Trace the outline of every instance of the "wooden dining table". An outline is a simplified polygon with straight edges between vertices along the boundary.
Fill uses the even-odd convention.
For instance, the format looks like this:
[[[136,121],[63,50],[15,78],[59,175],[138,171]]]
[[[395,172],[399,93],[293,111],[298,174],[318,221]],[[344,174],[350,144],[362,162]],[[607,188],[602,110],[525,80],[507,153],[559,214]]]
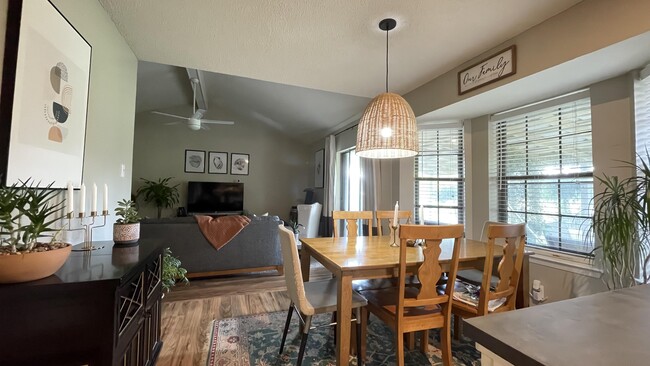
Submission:
[[[310,263],[312,257],[319,262],[336,276],[338,285],[337,294],[336,357],[337,365],[348,365],[349,359],[352,312],[351,306],[352,290],[352,281],[359,279],[390,278],[397,277],[399,264],[399,247],[390,247],[390,236],[383,236],[365,237],[359,237],[299,238],[302,244],[301,255],[301,268],[304,281],[309,281]],[[484,262],[486,253],[486,243],[468,239],[462,239],[459,257],[459,268],[481,268]],[[525,255],[517,297],[517,307],[528,307],[528,255]],[[421,247],[408,247],[407,252],[407,265],[413,269],[424,260]],[[440,262],[444,269],[451,259],[453,247],[453,240],[444,240],[441,246]],[[496,248],[495,253],[501,252]]]

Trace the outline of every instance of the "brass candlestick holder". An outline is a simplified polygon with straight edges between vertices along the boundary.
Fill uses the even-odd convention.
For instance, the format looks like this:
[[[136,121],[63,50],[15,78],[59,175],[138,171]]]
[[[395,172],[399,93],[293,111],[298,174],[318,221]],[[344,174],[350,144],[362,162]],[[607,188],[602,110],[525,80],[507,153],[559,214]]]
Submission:
[[[391,242],[390,243],[390,247],[398,247],[400,246],[398,242],[396,237],[397,235],[397,229],[399,228],[399,224],[395,225],[391,223],[389,225]]]
[[[75,219],[73,212],[69,212],[66,216],[67,222],[67,227],[66,231],[84,231],[84,241],[82,245],[78,245],[71,250],[74,251],[89,251],[101,249],[105,246],[93,246],[92,231],[96,228],[100,228],[106,225],[107,216],[109,215],[108,210],[103,210],[100,216],[96,211],[92,211],[88,216],[83,213],[79,213]],[[101,225],[96,222],[96,218],[101,216],[103,219]],[[78,226],[80,227],[73,228],[73,221],[78,221]]]

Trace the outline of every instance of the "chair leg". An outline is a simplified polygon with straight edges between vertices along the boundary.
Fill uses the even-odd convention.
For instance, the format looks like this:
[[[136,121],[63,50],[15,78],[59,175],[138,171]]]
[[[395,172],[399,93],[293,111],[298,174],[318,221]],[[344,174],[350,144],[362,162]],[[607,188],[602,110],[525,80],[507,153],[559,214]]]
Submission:
[[[396,364],[399,366],[404,366],[404,333],[401,333],[397,332],[396,335],[397,342],[396,343]]]
[[[311,325],[311,316],[306,316],[305,319],[304,329],[301,338],[301,343],[300,345],[298,357],[296,365],[301,366],[305,348],[307,343],[308,336]]]
[[[415,348],[415,333],[413,332],[409,333],[405,333],[404,336],[405,342],[407,349],[412,350]]]
[[[360,308],[356,308],[356,349],[357,363],[359,366],[364,365],[364,358],[365,354],[362,352],[362,348],[361,344],[362,340],[362,318],[363,314]],[[364,342],[365,344],[365,338],[363,338]]]
[[[287,316],[286,320],[283,334],[280,347],[279,354],[282,354],[286,339],[291,319],[293,310],[294,310],[294,306],[293,302],[291,302]]]
[[[337,311],[334,311],[332,312],[331,323],[337,324]],[[337,338],[337,336],[336,327],[332,327],[333,329],[334,335],[334,339],[333,337],[334,344],[336,344]]]
[[[423,330],[422,332],[420,344],[420,349],[423,354],[426,354],[428,349],[429,337],[429,330]]]
[[[451,343],[451,332],[450,325],[447,321],[447,324],[441,328],[440,332],[441,342],[441,348],[443,364],[445,366],[453,366],[452,360]]]
[[[454,339],[459,340],[462,330],[462,319],[459,315],[455,314],[453,315],[454,327]]]
[[[369,313],[365,307],[361,307],[359,311],[360,311],[361,315],[360,313],[361,325],[360,323],[361,331],[360,329],[362,342],[361,347],[361,358],[365,361],[367,346],[367,326],[369,318]]]

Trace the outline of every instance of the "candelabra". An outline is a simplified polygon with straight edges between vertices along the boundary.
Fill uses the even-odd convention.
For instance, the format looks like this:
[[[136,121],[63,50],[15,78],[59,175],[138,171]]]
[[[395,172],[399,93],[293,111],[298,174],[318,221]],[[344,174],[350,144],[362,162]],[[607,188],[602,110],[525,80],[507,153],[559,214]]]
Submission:
[[[102,248],[105,246],[93,246],[92,233],[93,229],[104,227],[106,224],[107,216],[109,215],[108,210],[103,210],[100,216],[96,211],[91,211],[89,217],[82,212],[79,213],[75,218],[73,212],[69,212],[66,216],[67,222],[67,231],[84,231],[84,240],[81,246],[72,250],[75,251],[88,251],[97,250]],[[103,220],[101,224],[96,223],[96,217],[101,216]],[[78,227],[72,229],[73,221],[78,221]]]
[[[398,247],[400,246],[398,242],[396,237],[397,235],[397,229],[399,228],[399,224],[395,224],[391,223],[389,225],[391,242],[390,245],[392,247]]]

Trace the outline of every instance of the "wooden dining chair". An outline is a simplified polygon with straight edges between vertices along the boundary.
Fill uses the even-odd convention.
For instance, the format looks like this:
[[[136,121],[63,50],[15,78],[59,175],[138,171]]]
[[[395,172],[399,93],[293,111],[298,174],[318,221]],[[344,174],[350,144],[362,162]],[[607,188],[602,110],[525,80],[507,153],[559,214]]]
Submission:
[[[486,253],[481,285],[477,288],[478,292],[478,299],[476,305],[467,303],[476,300],[475,295],[472,301],[461,301],[454,298],[452,309],[454,316],[455,323],[461,324],[459,317],[465,318],[485,315],[494,312],[503,312],[515,309],[517,288],[519,284],[520,273],[522,269],[525,245],[526,224],[510,224],[492,223],[487,226],[487,236]],[[503,251],[497,269],[497,280],[494,284],[493,275],[494,252],[498,249]],[[489,311],[490,301],[497,301],[505,298],[505,303]],[[457,288],[467,285],[456,283]]]
[[[428,344],[428,329],[441,328],[441,349],[444,366],[452,366],[450,321],[451,313],[451,301],[453,294],[453,285],[455,280],[458,264],[461,239],[464,231],[463,225],[442,225],[438,226],[420,225],[402,225],[400,231],[398,287],[362,291],[361,294],[368,299],[367,309],[393,329],[395,333],[397,365],[404,366],[404,334],[418,331],[422,331],[420,346],[422,352],[426,352]],[[448,285],[444,293],[438,294],[436,285],[443,271],[439,261],[442,240],[447,238],[454,239],[454,243],[451,261],[448,268]],[[406,286],[407,276],[407,253],[412,251],[422,251],[423,260],[417,267],[415,271],[422,285],[418,287]],[[425,246],[416,248],[407,248],[407,239],[425,239]]]
[[[483,273],[484,273],[482,269],[469,268],[467,269],[459,269],[457,275],[457,279],[467,282],[476,286],[481,286],[483,279]],[[492,221],[485,221],[482,228],[480,239],[480,241],[486,243],[488,240],[488,228],[492,225],[507,225],[507,223]],[[491,283],[491,287],[495,287],[499,279],[494,273],[494,265],[493,267],[493,271],[490,282]],[[496,238],[496,244],[504,244],[503,238]]]
[[[279,225],[279,233],[285,272],[285,280],[289,297],[291,301],[282,337],[279,353],[282,355],[293,311],[297,311],[301,326],[301,341],[296,365],[301,365],[310,329],[316,328],[312,324],[312,316],[323,313],[335,312],[337,308],[337,279],[318,281],[303,282],[303,280],[294,233],[281,225]],[[362,313],[362,309],[367,303],[365,298],[353,291],[352,296],[352,307],[356,313],[352,321],[356,322],[356,347],[357,363],[363,365],[361,332],[362,320],[366,315]],[[336,322],[329,323],[325,325],[336,325]]]
[[[339,220],[343,220],[347,233],[347,237],[356,237],[358,234],[358,226],[357,222],[361,221],[362,228],[365,221],[368,227],[368,236],[373,237],[372,231],[373,213],[372,211],[332,211],[332,217],[334,221],[333,234],[334,238],[340,236],[338,229]]]
[[[375,211],[376,220],[376,224],[378,236],[383,236],[383,225],[382,227],[383,220],[388,220],[388,224],[390,227],[393,217],[394,219],[394,211],[387,210],[385,211]],[[411,211],[406,210],[398,211],[398,220],[405,220],[406,225],[411,223],[412,215]]]

